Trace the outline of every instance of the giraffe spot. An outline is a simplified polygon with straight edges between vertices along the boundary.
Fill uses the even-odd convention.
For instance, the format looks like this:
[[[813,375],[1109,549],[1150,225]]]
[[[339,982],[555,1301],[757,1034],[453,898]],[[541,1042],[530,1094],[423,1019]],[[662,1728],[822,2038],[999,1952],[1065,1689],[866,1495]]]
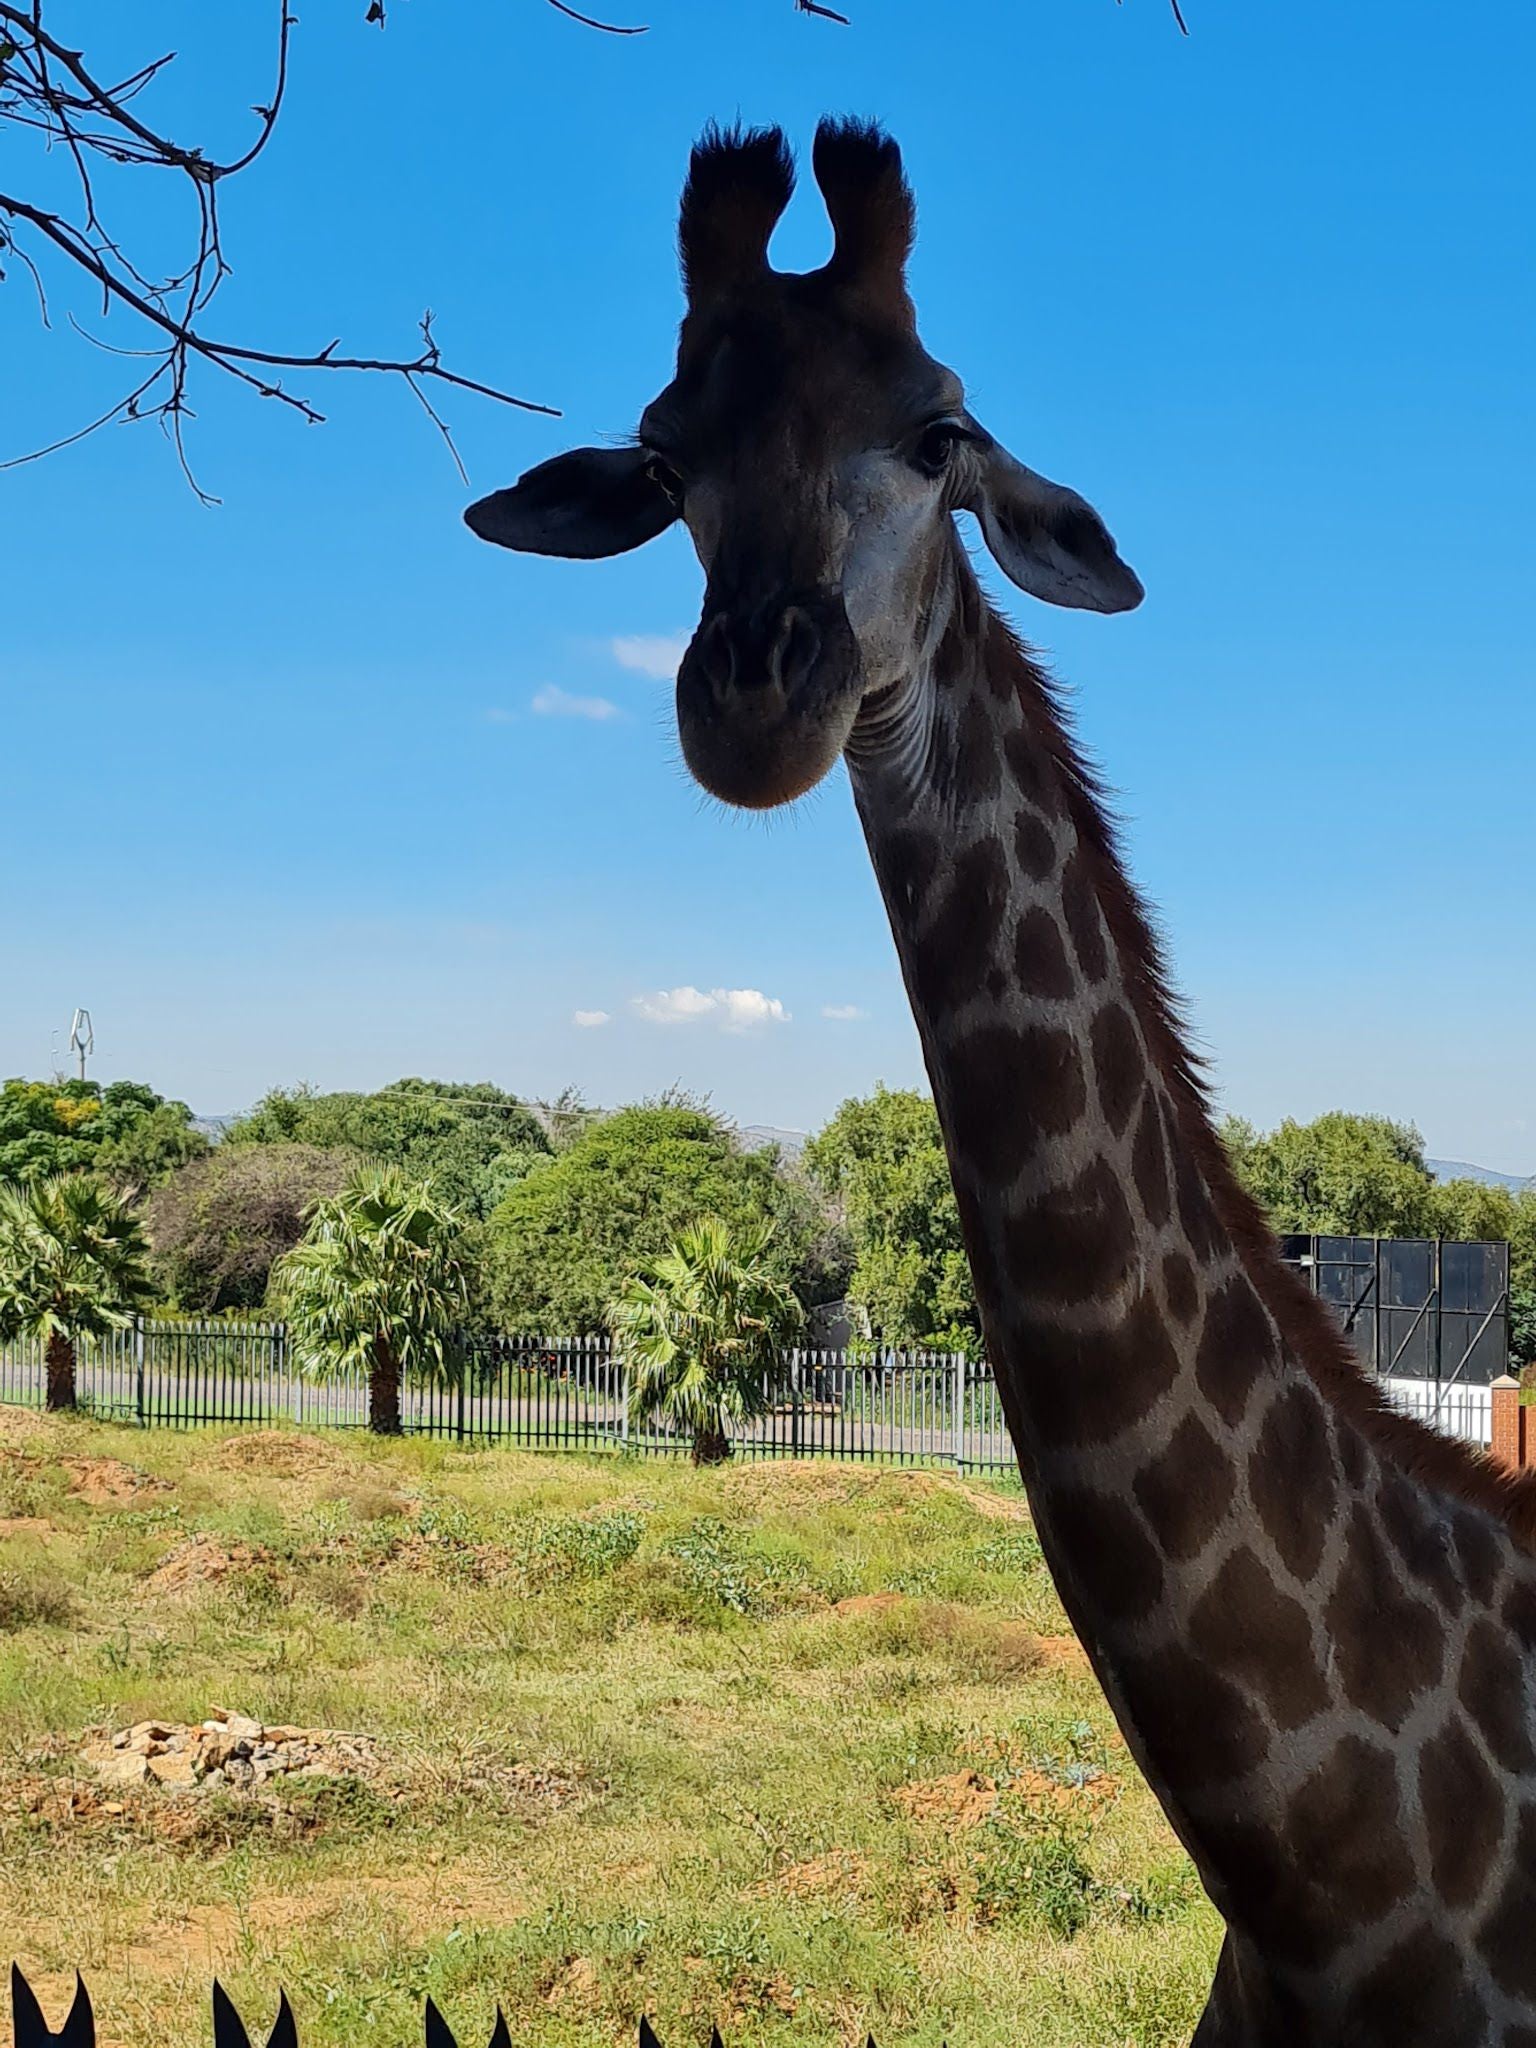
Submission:
[[[1168,1782],[1187,1789],[1208,1786],[1246,1776],[1265,1760],[1269,1746],[1268,1728],[1238,1688],[1177,1643],[1145,1657],[1126,1659],[1120,1677],[1131,1721],[1141,1735],[1155,1772]]]
[[[1415,1699],[1440,1679],[1444,1660],[1443,1627],[1427,1602],[1405,1592],[1396,1580],[1386,1548],[1368,1512],[1357,1504],[1352,1513],[1344,1558],[1325,1614],[1333,1640],[1336,1667],[1349,1701],[1384,1727],[1396,1733]]]
[[[1082,975],[1091,984],[1101,983],[1107,975],[1109,959],[1104,923],[1087,855],[1080,847],[1072,855],[1063,871],[1061,885],[1063,911]]]
[[[1047,1513],[1048,1525],[1067,1574],[1100,1617],[1123,1623],[1139,1621],[1152,1612],[1162,1595],[1164,1579],[1162,1561],[1134,1513],[1123,1501],[1084,1489],[1072,1489],[1052,1496]]]
[[[1163,1451],[1137,1475],[1132,1490],[1162,1550],[1177,1561],[1192,1558],[1205,1547],[1226,1515],[1236,1486],[1231,1464],[1203,1422],[1192,1413],[1181,1421]]]
[[[940,858],[937,842],[929,833],[915,828],[900,827],[880,837],[876,847],[876,862],[887,898],[907,914],[915,913],[925,900],[939,870]]]
[[[1377,1921],[1405,1897],[1415,1880],[1413,1861],[1402,1835],[1398,1781],[1394,1759],[1388,1750],[1353,1734],[1343,1738],[1291,1797],[1285,1816],[1284,1840],[1294,1888],[1286,1904],[1296,1934],[1308,1930],[1328,1942]]]
[[[1503,1543],[1488,1517],[1470,1507],[1455,1510],[1452,1526],[1452,1534],[1466,1587],[1473,1600],[1481,1605],[1491,1604],[1504,1559]],[[1532,1641],[1536,1643],[1536,1628],[1533,1628]]]
[[[1090,1163],[1072,1182],[1034,1201],[1009,1220],[1004,1233],[1005,1272],[1011,1284],[1024,1295],[1048,1302],[1077,1303],[1113,1297],[1125,1284],[1134,1253],[1133,1224],[1129,1208],[1115,1173],[1102,1157]]]
[[[1009,1181],[1030,1158],[1043,1137],[1064,1136],[1084,1114],[1087,1098],[1082,1063],[1070,1032],[1043,1027],[988,1024],[969,1033],[956,1048],[956,1064],[965,1077],[951,1104],[956,1146],[974,1174],[986,1182]]]
[[[1060,1447],[1106,1443],[1143,1419],[1177,1380],[1180,1364],[1152,1297],[1143,1291],[1117,1328],[1083,1333],[1063,1329],[1057,1321],[1021,1318],[1017,1327],[1016,1352],[1031,1359],[1031,1400],[1033,1427],[1044,1444]]]
[[[1009,895],[1009,877],[1002,849],[993,839],[984,839],[958,856],[928,937],[918,948],[912,971],[916,1000],[930,1015],[960,1006],[981,992],[1002,931]]]
[[[1372,1467],[1369,1452],[1361,1431],[1345,1423],[1339,1430],[1338,1437],[1340,1460],[1346,1485],[1354,1492],[1362,1494],[1368,1490]]]
[[[1501,1609],[1503,1619],[1513,1632],[1523,1651],[1528,1653],[1536,1649],[1536,1584],[1528,1577],[1520,1577],[1506,1593]]]
[[[1062,795],[1057,772],[1046,749],[1027,723],[1006,735],[1003,743],[1006,756],[1019,795],[1046,819],[1056,819],[1062,814]]]
[[[1245,1545],[1232,1552],[1192,1611],[1189,1624],[1191,1645],[1211,1665],[1258,1696],[1281,1731],[1297,1728],[1327,1708],[1330,1696],[1314,1653],[1310,1621],[1300,1603],[1277,1589],[1257,1555]]]
[[[1532,1745],[1529,1723],[1530,1707],[1525,1666],[1507,1635],[1488,1619],[1480,1619],[1468,1631],[1458,1682],[1458,1698],[1483,1736],[1496,1761],[1509,1772],[1526,1772],[1536,1768],[1536,1751]]]
[[[1416,1926],[1362,1978],[1349,1999],[1341,2038],[1356,2048],[1405,2048],[1406,2043],[1481,2043],[1488,2039],[1489,2014],[1467,1978],[1464,1962],[1453,1943],[1425,1921]]]
[[[1510,1997],[1536,2003],[1536,1942],[1531,1933],[1536,1924],[1536,1806],[1521,1807],[1515,1852],[1508,1878],[1499,1897],[1479,1927],[1475,1944],[1498,1985]]]
[[[957,745],[957,788],[973,801],[988,801],[996,795],[1001,785],[1001,768],[998,737],[982,698],[973,694],[967,700],[959,718]]]
[[[1240,1274],[1227,1282],[1209,1301],[1196,1357],[1196,1375],[1200,1387],[1227,1424],[1234,1427],[1240,1422],[1259,1374],[1275,1365],[1276,1349],[1272,1328],[1251,1283]]]
[[[1145,1097],[1132,1152],[1133,1178],[1147,1221],[1158,1229],[1169,1220],[1172,1205],[1169,1185],[1167,1151],[1163,1133],[1161,1108],[1155,1091],[1149,1090]]]
[[[1016,976],[1020,989],[1033,996],[1061,999],[1071,996],[1076,986],[1061,933],[1053,917],[1043,907],[1037,906],[1022,914],[1016,929],[1014,955]]]
[[[1225,1240],[1211,1198],[1188,1146],[1181,1143],[1176,1128],[1170,1132],[1173,1155],[1175,1192],[1181,1225],[1191,1251],[1197,1259],[1210,1260],[1222,1250]]]
[[[1422,1747],[1419,1762],[1419,1792],[1435,1885],[1444,1901],[1455,1909],[1472,1905],[1481,1893],[1495,1859],[1502,1832],[1504,1795],[1482,1754],[1458,1717]]]
[[[1296,1382],[1282,1391],[1270,1407],[1248,1466],[1249,1493],[1260,1522],[1286,1567],[1297,1580],[1308,1581],[1319,1568],[1326,1538],[1336,1513],[1337,1483],[1323,1403],[1309,1386]]]
[[[1419,1487],[1401,1473],[1393,1472],[1384,1477],[1376,1496],[1385,1534],[1410,1574],[1428,1588],[1451,1615],[1460,1613],[1464,1594],[1452,1555],[1452,1540],[1448,1514],[1441,1503],[1431,1504]]]
[[[1193,1321],[1199,1309],[1199,1292],[1194,1268],[1188,1257],[1180,1251],[1165,1255],[1162,1266],[1163,1287],[1170,1313],[1179,1324],[1187,1328]]]
[[[1142,1094],[1147,1065],[1136,1026],[1126,1007],[1113,1001],[1100,1010],[1095,1019],[1090,1034],[1100,1107],[1109,1126],[1117,1137],[1124,1132]]]
[[[1056,842],[1047,824],[1037,812],[1026,808],[1016,814],[1014,829],[1015,857],[1021,873],[1030,879],[1043,880],[1054,870],[1056,859]]]

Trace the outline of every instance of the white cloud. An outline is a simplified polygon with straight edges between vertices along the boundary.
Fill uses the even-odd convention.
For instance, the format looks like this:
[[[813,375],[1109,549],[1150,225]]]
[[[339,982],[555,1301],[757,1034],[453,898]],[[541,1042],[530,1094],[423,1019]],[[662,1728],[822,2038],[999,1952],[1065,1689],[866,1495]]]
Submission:
[[[578,1009],[572,1013],[572,1023],[579,1028],[590,1029],[602,1027],[611,1021],[610,1013],[602,1010],[594,1010]]]
[[[604,698],[573,695],[554,685],[545,685],[531,699],[530,709],[536,714],[544,716],[567,717],[601,722],[619,717],[621,713],[617,704]]]
[[[630,1006],[644,1020],[663,1025],[708,1022],[727,1032],[742,1032],[766,1025],[790,1022],[790,1015],[780,1000],[753,989],[715,989],[704,991],[688,984],[668,990],[653,991],[633,998]]]
[[[846,1022],[866,1020],[868,1013],[856,1004],[829,1004],[822,1007],[821,1014],[823,1018],[833,1021]]]
[[[613,658],[623,667],[662,681],[673,681],[692,635],[684,633],[670,636],[650,635],[618,636],[610,642]]]

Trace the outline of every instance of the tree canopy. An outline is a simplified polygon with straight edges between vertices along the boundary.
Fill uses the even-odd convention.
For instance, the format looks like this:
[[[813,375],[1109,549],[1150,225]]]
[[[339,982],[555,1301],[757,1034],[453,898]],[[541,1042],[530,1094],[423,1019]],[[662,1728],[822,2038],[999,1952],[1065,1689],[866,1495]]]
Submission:
[[[145,1223],[160,1288],[175,1306],[200,1313],[259,1309],[266,1299],[272,1267],[303,1238],[310,1209],[318,1200],[339,1194],[364,1161],[359,1153],[346,1146],[324,1147],[293,1143],[245,1143],[219,1146],[210,1155],[187,1165],[151,1194],[145,1208]]]
[[[1243,1119],[1227,1118],[1220,1131],[1239,1178],[1265,1209],[1276,1231],[1308,1234],[1431,1237],[1476,1241],[1508,1241],[1511,1248],[1511,1349],[1518,1359],[1536,1358],[1536,1188],[1512,1189],[1461,1178],[1438,1184],[1425,1163],[1423,1140],[1415,1128],[1380,1117],[1332,1111],[1306,1124],[1287,1119],[1271,1133],[1261,1133]]]
[[[848,1297],[866,1311],[875,1337],[896,1346],[975,1350],[980,1346],[979,1317],[936,1111],[930,1098],[910,1090],[890,1090],[880,1083],[870,1096],[847,1099],[806,1148],[805,1163],[814,1181],[845,1216],[855,1259]]]
[[[605,1327],[607,1308],[631,1273],[665,1253],[680,1232],[707,1215],[736,1230],[772,1220],[777,1226],[768,1259],[779,1276],[810,1292],[815,1255],[823,1248],[822,1221],[809,1194],[779,1176],[776,1153],[743,1151],[730,1128],[705,1107],[669,1101],[628,1107],[585,1126],[563,1154],[540,1163],[506,1192],[490,1221],[487,1249],[489,1290],[494,1314],[501,1328],[538,1334],[592,1334]]]
[[[13,1077],[0,1086],[0,1181],[27,1181],[73,1171],[94,1170],[131,1191],[140,1191],[161,1181],[178,1167],[207,1153],[207,1137],[195,1128],[187,1104],[166,1099],[144,1084],[125,1080],[106,1084],[80,1079],[33,1081]]]
[[[152,1292],[141,1226],[123,1197],[93,1173],[50,1174],[0,1187],[0,1341],[27,1334],[46,1345],[48,1407],[74,1407],[76,1352],[80,1341],[127,1325]]]
[[[536,1114],[524,1102],[490,1083],[448,1083],[406,1077],[375,1093],[320,1093],[304,1087],[274,1090],[226,1132],[225,1147],[280,1143],[347,1150],[399,1168],[411,1179],[432,1178],[444,1200],[473,1220],[486,1219],[510,1186],[551,1153],[551,1142]]]

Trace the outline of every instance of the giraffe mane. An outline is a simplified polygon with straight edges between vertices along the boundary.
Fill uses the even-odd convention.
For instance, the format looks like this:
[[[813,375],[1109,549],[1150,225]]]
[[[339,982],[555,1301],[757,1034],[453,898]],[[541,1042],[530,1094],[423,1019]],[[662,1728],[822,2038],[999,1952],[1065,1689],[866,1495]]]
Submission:
[[[1092,859],[1103,914],[1128,978],[1128,987],[1154,1063],[1168,1086],[1183,1141],[1189,1145],[1222,1226],[1285,1343],[1333,1411],[1354,1425],[1393,1469],[1437,1494],[1471,1506],[1501,1521],[1522,1548],[1536,1555],[1536,1473],[1514,1471],[1489,1455],[1392,1408],[1320,1300],[1283,1261],[1266,1217],[1238,1180],[1214,1124],[1206,1063],[1190,1044],[1183,1002],[1170,979],[1159,929],[1122,861],[1119,826],[1106,785],[1078,742],[1058,685],[989,603],[986,661],[993,688],[1015,687],[1037,744],[1055,766],[1066,792],[1074,827]]]

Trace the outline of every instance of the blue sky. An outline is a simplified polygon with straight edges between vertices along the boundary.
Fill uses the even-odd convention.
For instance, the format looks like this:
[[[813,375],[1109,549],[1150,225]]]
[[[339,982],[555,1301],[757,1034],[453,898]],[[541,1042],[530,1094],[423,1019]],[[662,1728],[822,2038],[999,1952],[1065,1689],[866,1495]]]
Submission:
[[[926,342],[965,375],[978,414],[1026,460],[1094,498],[1150,591],[1141,612],[1112,621],[1007,603],[1074,686],[1082,729],[1122,796],[1133,870],[1156,902],[1225,1102],[1262,1123],[1342,1104],[1417,1120],[1435,1152],[1536,1172],[1531,559],[1536,530],[1529,108],[1536,20],[1523,0],[1458,11],[1416,0],[1187,0],[1187,41],[1160,0],[846,0],[852,29],[796,16],[787,0],[609,0],[652,29],[624,42],[588,33],[531,0],[395,0],[384,35],[330,0],[301,10],[292,97],[272,152],[227,198],[236,269],[209,324],[285,346],[405,347],[425,305],[457,367],[564,409],[553,422],[458,398],[446,406],[478,495],[563,446],[625,432],[667,374],[679,304],[671,242],[687,144],[708,116],[781,121],[802,146],[823,110],[877,114],[903,142],[922,217],[912,275]],[[700,801],[676,757],[665,652],[697,617],[699,572],[678,535],[606,566],[524,561],[474,543],[458,522],[467,492],[407,393],[370,380],[304,382],[330,419],[312,429],[204,376],[191,450],[218,510],[196,502],[153,428],[119,429],[0,481],[6,592],[0,663],[11,762],[0,819],[0,1072],[46,1072],[76,1002],[95,1012],[101,1077],[138,1075],[210,1112],[240,1107],[273,1083],[373,1086],[410,1071],[614,1101],[682,1079],[745,1121],[813,1126],[847,1093],[921,1074],[885,924],[840,775],[794,813],[754,822]],[[179,127],[228,148],[267,89],[270,8],[231,0],[133,10],[181,60],[162,100]],[[61,283],[48,336],[22,283],[0,290],[4,453],[69,428],[110,399],[121,367],[69,332]],[[828,230],[808,190],[774,244],[787,267],[820,261]],[[102,51],[123,31],[106,5],[56,2],[57,27]]]

